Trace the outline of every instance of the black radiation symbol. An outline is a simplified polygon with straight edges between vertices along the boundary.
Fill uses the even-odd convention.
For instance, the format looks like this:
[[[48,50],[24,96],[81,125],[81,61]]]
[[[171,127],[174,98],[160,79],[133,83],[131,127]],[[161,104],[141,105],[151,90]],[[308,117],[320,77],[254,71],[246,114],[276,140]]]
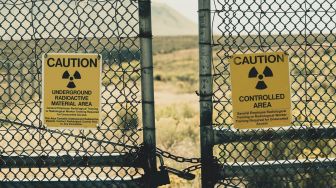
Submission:
[[[69,84],[68,82],[67,87],[71,89],[76,88],[76,86],[74,82],[74,79],[81,79],[81,75],[77,70],[72,77],[71,75],[70,75],[68,71],[65,71],[62,76],[62,79],[69,79]]]
[[[255,88],[259,90],[263,90],[267,88],[267,86],[265,82],[264,81],[264,77],[273,77],[273,73],[271,69],[267,66],[266,66],[262,74],[259,74],[255,67],[252,68],[249,73],[248,77],[251,78],[258,78],[259,80]]]

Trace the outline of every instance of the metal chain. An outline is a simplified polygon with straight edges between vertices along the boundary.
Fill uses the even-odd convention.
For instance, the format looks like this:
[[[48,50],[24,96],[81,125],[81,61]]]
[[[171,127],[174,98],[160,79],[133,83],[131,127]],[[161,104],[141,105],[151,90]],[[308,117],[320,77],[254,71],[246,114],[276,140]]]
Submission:
[[[203,166],[201,164],[197,164],[186,168],[183,170],[182,171],[186,173],[189,173],[197,170],[201,168]]]
[[[181,163],[187,162],[188,163],[192,163],[194,164],[201,163],[201,159],[199,158],[187,158],[175,155],[163,150],[159,148],[157,148],[157,154],[166,158],[168,158]]]
[[[196,170],[201,168],[201,159],[199,158],[187,158],[175,155],[163,150],[159,148],[158,147],[156,152],[160,160],[161,165],[160,168],[161,170],[165,170],[172,174],[176,175],[181,178],[188,180],[193,180],[195,177],[195,175],[190,172],[192,172]],[[182,170],[177,170],[177,169],[165,166],[164,163],[163,157],[166,158],[171,159],[177,162],[182,163],[191,163],[196,164],[191,166],[190,166]]]

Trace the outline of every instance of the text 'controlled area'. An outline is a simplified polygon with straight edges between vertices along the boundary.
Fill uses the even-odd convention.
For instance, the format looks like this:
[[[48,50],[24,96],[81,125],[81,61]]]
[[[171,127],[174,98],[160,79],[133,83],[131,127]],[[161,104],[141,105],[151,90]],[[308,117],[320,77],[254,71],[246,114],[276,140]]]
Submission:
[[[285,99],[285,94],[272,94],[270,95],[262,95],[244,96],[240,96],[239,99],[240,102],[252,102],[254,103],[253,108],[268,108],[272,107],[272,103],[271,101],[277,100],[281,100]]]

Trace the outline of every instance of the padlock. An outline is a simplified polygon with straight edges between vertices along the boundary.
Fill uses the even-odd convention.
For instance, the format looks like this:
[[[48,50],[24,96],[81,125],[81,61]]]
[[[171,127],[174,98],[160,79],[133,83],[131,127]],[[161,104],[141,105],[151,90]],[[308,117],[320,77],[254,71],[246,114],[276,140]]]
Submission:
[[[168,172],[164,167],[165,166],[161,166],[160,169],[160,171],[157,171],[154,175],[154,180],[156,185],[159,186],[170,184],[170,180]]]

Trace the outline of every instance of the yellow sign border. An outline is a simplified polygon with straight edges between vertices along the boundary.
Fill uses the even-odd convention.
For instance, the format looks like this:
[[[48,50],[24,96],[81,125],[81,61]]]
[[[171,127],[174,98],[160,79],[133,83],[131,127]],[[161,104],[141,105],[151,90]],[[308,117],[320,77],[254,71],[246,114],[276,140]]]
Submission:
[[[241,130],[258,129],[281,128],[279,127],[288,127],[292,126],[292,107],[291,94],[290,75],[289,54],[283,51],[280,52],[278,51],[276,52],[261,52],[257,53],[237,54],[233,54],[228,61],[230,65],[230,71],[229,69],[231,76],[231,92],[232,104],[232,108],[233,128]],[[286,110],[286,114],[288,114],[289,120],[288,118],[288,123],[281,125],[277,124],[275,125],[269,124],[271,125],[251,125],[242,127],[240,126],[237,127],[235,121],[236,123],[235,117],[235,113],[234,115],[235,110],[234,109],[233,92],[232,92],[234,87],[232,83],[232,69],[231,65],[233,62],[233,56],[238,55],[242,56],[247,55],[255,55],[253,56],[264,54],[262,55],[269,54],[280,54],[278,53],[283,53],[286,57],[285,56],[285,60],[287,60],[288,68],[289,94],[288,92],[289,98],[289,108],[280,108],[276,110]]]
[[[42,93],[41,108],[41,115],[42,125],[47,128],[50,129],[57,129],[80,130],[96,130],[102,123],[102,92],[103,94],[102,81],[103,77],[102,70],[103,63],[102,56],[101,54],[93,53],[57,53],[53,52],[51,53],[43,53],[42,56],[42,90],[41,95]],[[99,66],[100,71],[99,78],[100,78],[99,87],[100,94],[99,101],[99,118],[98,123],[95,128],[91,127],[73,127],[71,126],[67,127],[57,126],[53,126],[49,127],[45,122],[44,107],[44,94],[45,74],[45,64],[44,62],[45,58],[49,55],[92,55],[92,56],[96,55],[100,61],[100,68]]]

